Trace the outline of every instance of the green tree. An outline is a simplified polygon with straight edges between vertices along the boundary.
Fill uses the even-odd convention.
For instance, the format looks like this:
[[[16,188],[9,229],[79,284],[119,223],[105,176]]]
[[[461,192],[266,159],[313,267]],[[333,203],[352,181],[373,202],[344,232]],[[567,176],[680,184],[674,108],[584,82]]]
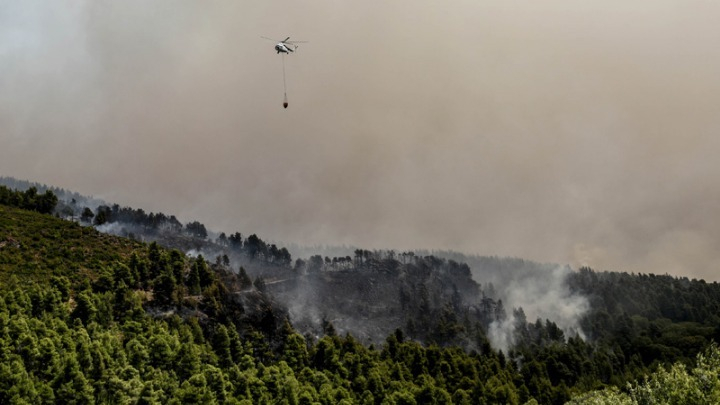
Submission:
[[[212,285],[215,280],[215,274],[210,268],[205,260],[201,254],[196,260],[193,267],[197,269],[199,280],[200,288],[204,289]]]
[[[84,290],[79,293],[76,298],[76,306],[72,314],[74,319],[80,319],[84,324],[88,324],[95,319],[95,317],[98,311],[96,306],[92,292],[88,290]]]
[[[132,338],[125,344],[125,349],[129,363],[137,370],[144,370],[145,366],[148,362],[150,358],[150,353],[147,347],[140,339],[136,338]]]
[[[69,404],[95,404],[94,389],[81,370],[80,366],[75,357],[74,353],[69,353],[65,356],[64,363],[64,368],[60,375],[53,382],[56,400],[60,403]]]
[[[35,210],[43,214],[51,214],[54,210],[58,202],[57,196],[50,190],[46,190],[44,194],[37,197],[35,204]]]
[[[105,206],[99,206],[97,209],[97,213],[95,214],[94,221],[94,225],[99,226],[109,222],[111,217],[111,211],[109,207]]]
[[[405,390],[400,391],[396,391],[384,398],[381,405],[416,405],[417,403],[411,391]]]
[[[183,341],[183,343],[180,347],[176,357],[175,370],[181,381],[189,378],[199,372],[202,364],[200,357],[200,349],[190,341]]]
[[[171,335],[163,329],[159,329],[156,333],[153,333],[148,342],[149,361],[152,366],[157,368],[166,369],[170,368],[175,360],[176,352],[177,349],[180,344],[175,336]]]
[[[38,394],[32,380],[28,374],[21,360],[17,358],[10,361],[0,362],[0,403],[32,403],[37,400]]]
[[[216,327],[215,332],[212,338],[212,343],[213,349],[217,356],[221,367],[226,368],[234,364],[231,349],[231,341],[229,336],[227,327],[221,324]]]
[[[176,396],[182,404],[216,404],[214,393],[207,387],[207,381],[204,374],[195,374],[181,384]]]
[[[287,363],[289,367],[297,372],[307,366],[309,360],[309,356],[307,350],[307,345],[304,337],[297,333],[291,333],[286,338],[284,344],[283,352],[281,359]]]
[[[629,384],[629,393],[620,392],[616,387],[607,388],[601,391],[596,391],[575,396],[569,403],[574,405],[585,404],[599,405],[604,404],[713,404],[720,403],[720,349],[713,343],[705,352],[698,354],[695,367],[689,372],[684,364],[676,363],[668,368],[660,366],[656,372],[646,377],[642,383]]]
[[[200,275],[199,270],[197,265],[193,265],[190,270],[187,277],[186,284],[188,291],[190,295],[201,295]]]
[[[240,288],[244,290],[250,288],[253,284],[251,279],[248,275],[244,267],[240,266],[239,271],[238,277],[240,282]]]
[[[80,217],[82,221],[86,223],[90,223],[93,219],[95,215],[91,209],[87,207],[85,207],[82,212]]]
[[[153,300],[159,305],[171,305],[175,303],[177,299],[176,288],[177,290],[177,284],[171,268],[163,267],[162,272],[155,281],[153,292]]]

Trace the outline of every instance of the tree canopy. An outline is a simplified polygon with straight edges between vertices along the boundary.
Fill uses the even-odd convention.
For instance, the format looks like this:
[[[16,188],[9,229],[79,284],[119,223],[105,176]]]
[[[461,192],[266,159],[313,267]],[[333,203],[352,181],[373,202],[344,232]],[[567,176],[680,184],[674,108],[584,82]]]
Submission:
[[[507,308],[473,280],[468,265],[451,260],[405,253],[356,251],[354,257],[314,257],[291,268],[289,254],[253,235],[232,234],[221,243],[240,249],[289,274],[340,294],[326,299],[342,313],[343,306],[395,319],[400,324],[375,345],[341,329],[342,318],[319,314],[322,329],[315,334],[300,333],[291,311],[275,298],[287,285],[248,273],[245,268],[231,269],[227,260],[208,261],[201,255],[191,257],[174,248],[103,234],[90,227],[52,217],[44,211],[53,195],[29,190],[21,192],[0,189],[0,403],[188,403],[227,404],[258,403],[319,404],[530,403],[716,403],[720,401],[720,355],[714,342],[720,338],[720,286],[716,283],[650,274],[600,273],[585,268],[567,277],[572,290],[590,298],[591,309],[581,321],[586,338],[565,332],[550,319],[527,319],[522,308]],[[491,322],[513,316],[514,345],[504,352],[492,346],[487,334]],[[103,207],[107,220],[123,210]]]

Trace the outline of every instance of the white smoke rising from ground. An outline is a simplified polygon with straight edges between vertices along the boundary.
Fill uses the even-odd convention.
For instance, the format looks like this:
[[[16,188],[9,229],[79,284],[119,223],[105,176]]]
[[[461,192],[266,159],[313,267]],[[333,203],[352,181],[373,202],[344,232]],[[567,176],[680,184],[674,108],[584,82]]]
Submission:
[[[522,259],[467,255],[450,251],[435,251],[435,255],[460,262],[466,262],[470,267],[475,281],[481,284],[483,294],[497,301],[501,300],[506,316],[491,323],[488,330],[488,337],[494,347],[505,351],[515,344],[515,328],[522,320],[516,318],[515,310],[521,308],[527,323],[535,323],[539,318],[543,324],[548,320],[555,323],[564,333],[566,337],[578,336],[585,337],[579,322],[590,308],[589,300],[585,297],[572,292],[566,280],[573,270],[569,266],[547,263],[539,263]]]
[[[317,303],[318,298],[316,293],[317,289],[312,284],[306,277],[299,277],[297,281],[297,286],[294,291],[293,298],[284,303],[286,304],[291,321],[297,329],[307,331],[312,330],[320,335],[323,315],[322,310],[319,309]]]
[[[126,236],[128,232],[126,228],[133,226],[131,225],[120,223],[106,223],[101,225],[95,225],[94,227],[98,232],[104,233],[121,236]]]
[[[566,266],[558,266],[551,270],[539,272],[531,276],[526,273],[524,276],[511,280],[504,285],[497,287],[507,312],[507,318],[492,323],[487,334],[493,346],[506,351],[515,344],[514,335],[518,320],[515,316],[513,309],[522,308],[528,322],[532,323],[539,319],[544,323],[546,319],[555,323],[564,333],[566,338],[576,336],[585,337],[579,323],[582,317],[589,309],[589,302],[586,297],[572,293],[565,281],[567,276],[572,270]]]
[[[511,318],[502,320],[491,323],[488,329],[487,336],[493,348],[497,350],[501,350],[506,353],[514,345],[515,319]]]
[[[589,308],[589,303],[586,297],[571,293],[569,287],[566,283],[566,277],[572,270],[566,266],[559,266],[550,272],[542,274],[532,278],[524,278],[512,281],[504,287],[504,295],[507,300],[507,306],[515,308],[519,307],[523,309],[528,320],[532,322],[538,319],[549,319],[554,322],[565,331],[576,331],[581,334],[577,323]]]

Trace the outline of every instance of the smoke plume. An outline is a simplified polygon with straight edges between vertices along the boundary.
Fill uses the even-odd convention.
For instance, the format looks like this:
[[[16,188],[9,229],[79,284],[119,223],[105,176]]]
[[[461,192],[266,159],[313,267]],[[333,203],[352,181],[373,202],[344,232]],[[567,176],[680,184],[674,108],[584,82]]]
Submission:
[[[720,3],[698,0],[658,0],[653,2],[548,0],[541,3],[531,0],[347,2],[324,0],[237,2],[76,0],[71,3],[32,0],[0,2],[0,174],[64,187],[119,203],[194,218],[221,232],[239,230],[306,245],[333,243],[384,249],[450,249],[611,270],[663,273],[718,280],[720,220],[715,213],[718,199],[720,104],[720,34],[716,22]],[[288,109],[283,109],[282,64],[271,43],[260,36],[310,41],[286,58]]]

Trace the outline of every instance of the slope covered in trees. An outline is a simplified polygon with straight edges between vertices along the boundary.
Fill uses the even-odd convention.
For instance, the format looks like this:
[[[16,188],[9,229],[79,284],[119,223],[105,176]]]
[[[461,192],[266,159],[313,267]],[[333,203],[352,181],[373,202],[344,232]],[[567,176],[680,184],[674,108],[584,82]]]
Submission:
[[[67,270],[51,277],[37,277],[34,270],[15,271],[36,259],[22,256],[24,260],[4,268],[9,277],[0,286],[0,403],[323,403],[409,403],[436,400],[441,402],[476,403],[481,400],[519,402],[523,397],[513,380],[516,370],[493,353],[469,355],[456,349],[427,348],[403,338],[401,331],[390,336],[382,347],[376,349],[362,345],[351,336],[329,335],[310,343],[292,329],[284,312],[272,299],[225,269],[154,245],[134,245],[128,258],[120,239],[91,232],[86,238],[73,241],[79,249],[88,249],[107,237],[113,242],[106,246],[109,255],[84,268],[68,258]],[[22,231],[50,227],[61,233],[76,229],[77,225],[35,213],[4,207],[3,218],[19,218],[29,226],[2,233],[1,238],[33,238]],[[48,253],[57,250],[62,238],[38,237],[38,248]],[[14,253],[4,247],[0,252],[3,261]]]
[[[222,254],[210,263],[201,256],[188,257],[181,251],[106,234],[40,213],[36,205],[24,205],[25,195],[42,195],[28,190],[10,191],[0,208],[0,403],[344,403],[557,403],[605,395],[632,398],[644,376],[669,370],[673,376],[682,374],[677,367],[705,367],[697,356],[720,336],[720,285],[670,276],[596,272],[589,269],[553,273],[563,285],[563,294],[583,297],[588,303],[576,331],[563,328],[548,318],[529,319],[523,308],[503,305],[501,279],[488,276],[482,285],[472,277],[476,269],[456,260],[404,252],[356,250],[352,256],[324,257],[316,255],[302,261],[276,260],[279,250],[254,235],[244,238],[238,233],[212,242]],[[484,270],[497,263],[507,272],[518,266],[521,273],[532,274],[533,265],[517,260],[481,259]],[[235,249],[250,260],[254,267],[236,268],[223,256]],[[489,339],[495,329],[503,327],[512,345],[502,350]]]
[[[148,212],[144,210],[110,203],[63,189],[42,184],[0,176],[0,204],[4,204],[55,215],[88,226],[92,226],[104,233],[150,242],[157,242],[164,246],[178,249],[185,252],[203,253],[206,257],[227,256],[227,260],[236,265],[244,265],[248,267],[262,266],[266,264],[288,266],[292,265],[292,257],[286,248],[267,243],[254,234],[247,236],[239,232],[214,234],[198,221],[191,221],[184,224],[174,215],[170,215],[160,212]],[[44,204],[42,210],[36,208],[36,204]]]
[[[616,387],[612,387],[601,390],[578,395],[568,403],[572,405],[627,405],[650,404],[676,404],[681,405],[692,404],[703,405],[720,403],[720,350],[714,343],[703,352],[698,354],[696,360],[696,365],[690,369],[683,363],[676,363],[668,368],[662,366],[642,381],[637,381],[628,385],[626,391],[622,392]]]
[[[113,261],[127,259],[141,244],[135,241],[103,234],[94,229],[80,226],[74,223],[59,220],[50,216],[31,211],[14,208],[0,204],[0,282],[6,281],[11,274],[22,274],[31,279],[41,279],[54,276],[62,276],[72,280],[93,276],[91,269],[96,269],[104,263],[109,263]]]

